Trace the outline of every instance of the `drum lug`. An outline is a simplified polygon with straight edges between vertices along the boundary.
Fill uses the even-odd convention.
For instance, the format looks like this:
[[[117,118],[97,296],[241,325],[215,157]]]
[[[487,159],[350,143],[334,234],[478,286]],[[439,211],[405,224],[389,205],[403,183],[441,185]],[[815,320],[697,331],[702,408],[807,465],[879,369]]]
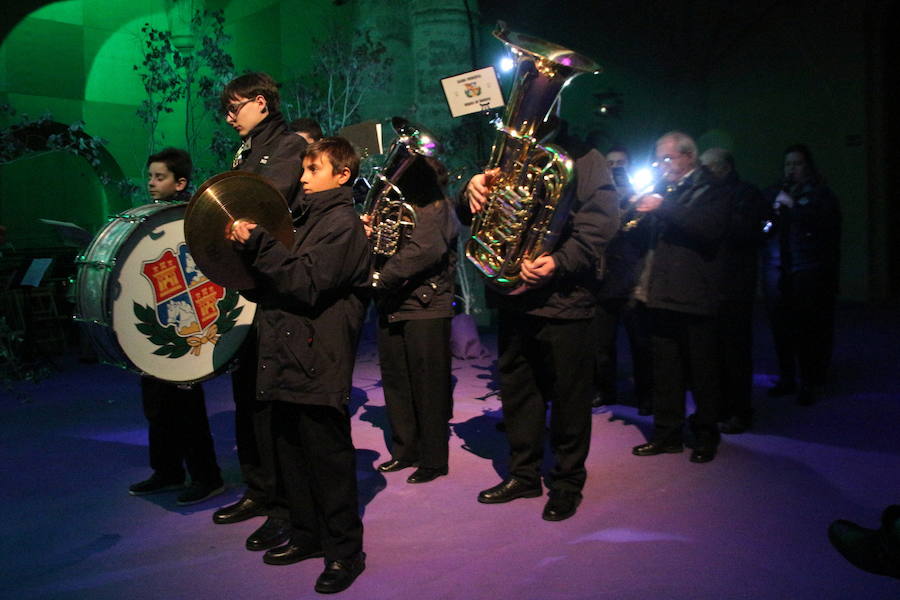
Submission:
[[[93,268],[111,270],[115,267],[116,261],[115,256],[110,262],[100,261],[92,261],[84,260],[85,256],[80,256],[75,261],[75,265],[82,265],[87,266]]]
[[[84,318],[79,315],[73,315],[73,322],[92,324],[110,328],[112,326],[108,323],[100,320],[94,319],[90,319]]]

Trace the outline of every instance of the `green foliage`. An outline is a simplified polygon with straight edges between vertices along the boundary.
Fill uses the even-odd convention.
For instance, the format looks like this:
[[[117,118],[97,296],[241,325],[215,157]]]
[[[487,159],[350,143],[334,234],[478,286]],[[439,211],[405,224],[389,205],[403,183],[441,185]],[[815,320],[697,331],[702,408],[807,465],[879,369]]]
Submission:
[[[55,121],[51,113],[46,113],[37,119],[33,119],[22,113],[17,122],[0,130],[0,164],[9,164],[27,156],[58,151],[68,152],[83,157],[96,170],[101,165],[101,152],[106,143],[104,139],[87,134],[84,130],[84,122],[80,121],[67,125]],[[16,111],[10,105],[0,105],[0,113],[11,119],[16,116]]]
[[[345,126],[359,120],[359,107],[372,91],[389,85],[391,81],[393,59],[387,55],[387,49],[380,41],[373,39],[372,28],[350,30],[335,25],[325,38],[313,40],[314,53],[311,70],[307,75],[298,75],[282,85],[282,106],[287,120],[305,116],[317,120],[327,135],[332,135]]]
[[[219,92],[234,76],[234,62],[224,48],[231,38],[224,31],[224,12],[220,10],[197,10],[191,18],[190,30],[194,43],[194,48],[180,49],[174,45],[172,32],[157,29],[146,23],[140,30],[144,37],[142,63],[133,67],[139,73],[147,96],[137,109],[137,115],[148,128],[148,154],[152,154],[159,142],[158,124],[162,114],[173,113],[178,102],[184,102],[184,146],[194,159],[195,164],[202,163],[221,164],[228,155],[231,144],[224,144],[225,134],[220,113]],[[202,132],[213,128],[208,144],[200,142]]]

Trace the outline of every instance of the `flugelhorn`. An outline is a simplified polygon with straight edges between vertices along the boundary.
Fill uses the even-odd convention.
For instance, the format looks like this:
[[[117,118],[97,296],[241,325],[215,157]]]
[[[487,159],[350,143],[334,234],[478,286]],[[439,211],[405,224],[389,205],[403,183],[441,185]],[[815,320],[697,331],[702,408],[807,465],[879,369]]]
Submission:
[[[520,276],[521,262],[526,259],[531,260],[552,249],[567,218],[572,198],[566,189],[574,176],[574,163],[561,147],[550,144],[540,144],[537,138],[538,128],[546,119],[564,86],[580,73],[598,73],[601,69],[594,61],[573,51],[537,38],[508,31],[501,22],[493,35],[505,44],[516,58],[517,63],[514,80],[503,119],[496,123],[498,132],[487,169],[497,168],[500,172],[491,184],[485,206],[475,217],[466,246],[466,255],[494,289],[505,294],[519,293],[525,289]]]

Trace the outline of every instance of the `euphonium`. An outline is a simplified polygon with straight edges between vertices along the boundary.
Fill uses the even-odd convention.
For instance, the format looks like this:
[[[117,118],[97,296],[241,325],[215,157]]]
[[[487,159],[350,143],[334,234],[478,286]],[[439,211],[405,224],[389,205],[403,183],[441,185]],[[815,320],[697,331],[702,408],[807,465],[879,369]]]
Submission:
[[[395,254],[411,233],[416,223],[416,215],[414,207],[405,198],[415,190],[406,190],[406,194],[397,186],[400,180],[414,162],[422,157],[435,157],[441,150],[440,144],[432,134],[425,129],[400,117],[393,117],[392,124],[398,136],[389,149],[384,164],[375,174],[364,204],[363,214],[371,216],[372,239],[372,250],[377,260],[383,261]]]
[[[567,184],[574,178],[574,163],[559,146],[538,143],[537,129],[546,119],[564,86],[582,72],[598,73],[601,69],[594,61],[570,50],[534,37],[506,31],[501,23],[493,35],[507,46],[517,59],[515,76],[503,120],[496,124],[498,132],[487,169],[498,168],[500,173],[492,181],[485,206],[475,217],[466,247],[466,256],[499,293],[514,294],[525,289],[520,280],[520,267],[523,260],[531,260],[552,249],[567,218],[572,196],[566,193]]]

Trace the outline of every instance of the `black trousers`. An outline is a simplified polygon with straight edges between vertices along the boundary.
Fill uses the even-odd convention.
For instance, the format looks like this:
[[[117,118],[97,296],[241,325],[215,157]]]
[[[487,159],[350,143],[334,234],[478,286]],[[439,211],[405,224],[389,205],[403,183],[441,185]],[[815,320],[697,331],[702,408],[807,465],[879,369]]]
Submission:
[[[665,445],[682,443],[685,420],[686,391],[691,388],[697,409],[692,418],[692,427],[697,439],[697,447],[706,449],[715,448],[719,440],[717,426],[718,410],[721,400],[717,346],[716,321],[714,317],[696,315],[661,309],[651,309],[653,364],[654,441]]]
[[[362,551],[363,526],[359,514],[357,490],[355,451],[351,437],[349,415],[345,408],[273,402],[273,428],[280,464],[280,469],[289,500],[293,542],[306,547],[322,547],[326,561],[347,559]]]
[[[595,372],[595,385],[606,403],[616,403],[617,391],[617,337],[619,324],[623,323],[629,342],[633,361],[634,393],[637,406],[648,409],[652,407],[652,357],[649,321],[646,307],[641,303],[632,303],[622,299],[613,299],[600,302],[595,319],[598,335],[598,348]]]
[[[150,465],[153,470],[168,479],[183,480],[185,476],[185,467],[193,482],[216,483],[221,481],[220,469],[217,463],[206,410],[203,389],[199,384],[186,389],[173,383],[150,377],[140,377],[143,410],[148,423],[148,436]]]
[[[834,344],[834,326],[835,294],[833,280],[824,270],[814,269],[787,274],[775,269],[768,269],[765,274],[765,288],[767,305],[779,367],[779,375],[783,380],[794,381],[799,373],[800,386],[810,387],[823,385],[826,381]]]
[[[450,318],[437,318],[406,321],[391,323],[379,319],[378,345],[383,387],[388,416],[391,428],[392,456],[399,460],[419,463],[421,467],[444,468],[448,463],[449,421],[452,415],[450,337]]]
[[[752,402],[753,370],[752,350],[753,340],[753,305],[752,298],[732,299],[724,303],[717,319],[718,351],[720,362],[721,402],[718,419],[723,422],[732,416],[745,421],[751,421],[753,414]]]
[[[510,451],[510,476],[529,484],[538,485],[543,452],[547,405],[550,404],[550,442],[555,462],[548,478],[548,488],[580,492],[586,479],[585,461],[589,451],[591,427],[592,378],[595,360],[597,338],[594,319],[580,320],[549,319],[501,310],[499,314],[499,355],[498,365],[501,389],[501,399]]]
[[[283,485],[278,476],[276,452],[272,431],[272,403],[256,401],[257,344],[254,330],[249,336],[237,354],[238,366],[232,373],[232,384],[235,407],[235,436],[242,477],[247,487],[244,496],[265,504],[268,516],[286,520],[288,516],[288,504]]]

